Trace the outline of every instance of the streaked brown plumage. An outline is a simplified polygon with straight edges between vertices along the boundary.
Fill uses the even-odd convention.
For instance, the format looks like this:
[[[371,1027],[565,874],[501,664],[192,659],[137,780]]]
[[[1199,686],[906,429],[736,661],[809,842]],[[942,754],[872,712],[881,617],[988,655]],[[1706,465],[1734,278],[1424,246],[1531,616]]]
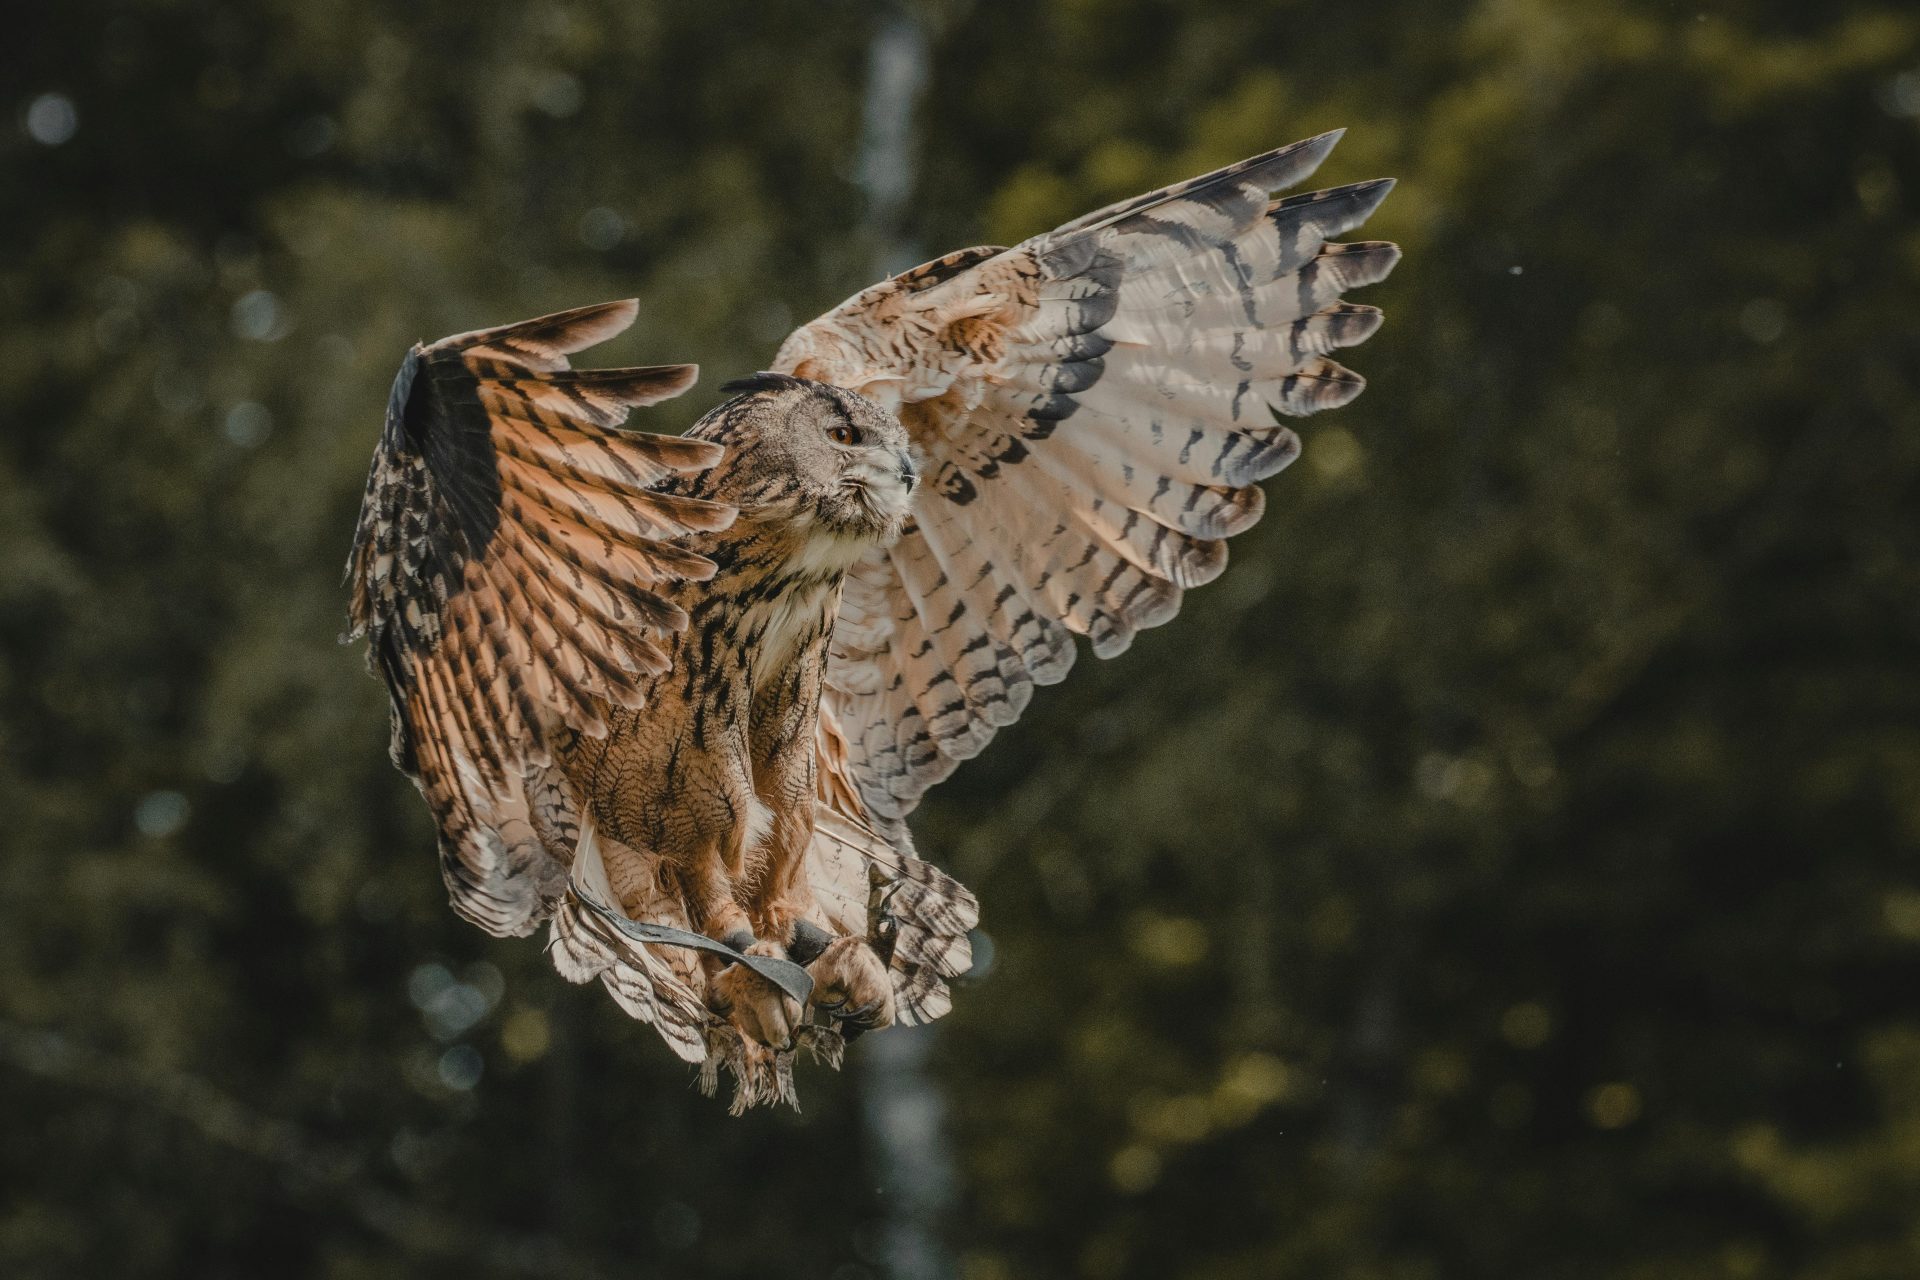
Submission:
[[[765,374],[679,439],[618,431],[629,408],[677,394],[693,381],[688,366],[575,373],[565,358],[631,322],[634,303],[606,304],[415,348],[397,380],[350,567],[353,622],[394,697],[394,760],[416,778],[440,826],[442,863],[457,910],[495,934],[523,934],[551,919],[551,955],[568,978],[600,977],[625,1009],[655,1026],[681,1056],[737,1075],[736,1106],[791,1096],[790,1056],[802,1044],[837,1062],[841,1037],[816,1008],[855,1028],[935,1018],[949,1007],[948,981],[970,965],[971,894],[915,855],[903,821],[924,793],[1023,711],[1034,686],[1063,679],[1083,634],[1100,656],[1117,653],[1225,567],[1225,540],[1260,518],[1263,480],[1297,456],[1299,440],[1276,420],[1346,403],[1364,384],[1326,355],[1372,334],[1380,314],[1340,295],[1386,276],[1399,252],[1387,243],[1332,244],[1379,205],[1391,183],[1368,183],[1279,200],[1269,195],[1310,175],[1339,137],[1331,133],[1088,216],[1010,249],[967,249],[872,287],[791,335]],[[815,1008],[803,1009],[741,963],[627,935],[599,908],[809,963]]]

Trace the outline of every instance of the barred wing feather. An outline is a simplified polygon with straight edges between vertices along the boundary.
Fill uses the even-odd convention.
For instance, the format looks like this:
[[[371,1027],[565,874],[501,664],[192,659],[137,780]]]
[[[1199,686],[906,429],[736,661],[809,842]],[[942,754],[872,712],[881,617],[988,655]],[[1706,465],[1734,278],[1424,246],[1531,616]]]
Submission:
[[[1392,187],[1384,180],[1278,199],[1271,195],[1307,178],[1339,139],[1333,132],[1091,214],[1010,249],[965,249],[870,288],[789,336],[774,368],[856,389],[896,409],[922,453],[926,477],[907,535],[857,564],[845,590],[827,677],[827,699],[847,738],[850,773],[874,821],[892,830],[923,794],[1021,714],[1035,686],[1064,679],[1083,635],[1100,657],[1124,651],[1138,631],[1174,617],[1186,589],[1213,580],[1226,566],[1225,539],[1250,527],[1264,511],[1260,483],[1297,457],[1300,441],[1275,415],[1299,417],[1350,402],[1365,383],[1328,354],[1364,340],[1379,326],[1379,311],[1342,300],[1344,292],[1385,278],[1400,254],[1392,244],[1332,240],[1362,223]]]
[[[574,372],[565,357],[627,328],[637,307],[628,299],[415,346],[399,371],[372,466],[349,566],[351,637],[370,636],[370,662],[386,681],[392,702],[394,761],[418,783],[438,823],[443,872],[457,911],[495,934],[527,934],[548,916],[564,888],[581,815],[551,763],[550,745],[558,731],[605,734],[604,708],[638,706],[644,679],[667,668],[659,636],[687,625],[685,615],[658,592],[665,583],[711,577],[712,563],[670,542],[686,533],[725,528],[736,514],[729,506],[658,492],[659,481],[713,464],[720,448],[705,442],[619,431],[631,407],[674,397],[693,383],[692,365]]]

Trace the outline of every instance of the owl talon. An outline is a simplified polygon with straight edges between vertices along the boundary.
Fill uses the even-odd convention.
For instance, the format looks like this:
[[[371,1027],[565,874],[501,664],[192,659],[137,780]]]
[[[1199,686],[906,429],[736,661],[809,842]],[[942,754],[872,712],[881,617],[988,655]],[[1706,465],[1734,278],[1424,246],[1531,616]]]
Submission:
[[[892,985],[885,967],[871,946],[858,937],[842,936],[829,943],[807,969],[814,982],[813,1007],[840,1023],[847,1033],[878,1029],[892,1024],[894,1017]]]
[[[745,966],[736,963],[727,966],[713,979],[711,1004],[716,1012],[726,1017],[740,1034],[751,1043],[782,1051],[792,1048],[795,1028],[802,1022],[800,1005],[775,985]],[[779,958],[782,952],[774,944],[761,942],[744,949],[746,954]]]

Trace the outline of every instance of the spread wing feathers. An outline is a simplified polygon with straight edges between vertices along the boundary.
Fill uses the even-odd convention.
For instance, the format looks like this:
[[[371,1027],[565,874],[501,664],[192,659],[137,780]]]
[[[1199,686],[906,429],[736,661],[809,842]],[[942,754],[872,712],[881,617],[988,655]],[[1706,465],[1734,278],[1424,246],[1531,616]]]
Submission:
[[[564,875],[528,828],[530,772],[550,764],[549,741],[563,727],[591,735],[605,733],[605,707],[639,705],[643,680],[668,665],[657,637],[686,625],[685,614],[658,593],[663,584],[711,577],[713,564],[669,541],[689,532],[724,529],[735,517],[732,507],[659,492],[661,480],[713,464],[721,449],[707,442],[618,431],[630,408],[675,396],[693,383],[692,365],[573,372],[565,357],[626,328],[637,308],[630,299],[453,337],[412,349],[396,378],[349,562],[351,637],[370,635],[370,662],[387,680],[395,712],[395,761],[417,780],[440,826],[442,863],[456,910],[495,934],[529,933],[544,916]]]
[[[1399,257],[1392,244],[1332,242],[1365,220],[1392,187],[1384,180],[1274,200],[1270,194],[1307,178],[1338,140],[1337,132],[1305,141],[1087,216],[1008,250],[968,249],[872,287],[788,337],[775,368],[857,389],[897,409],[923,454],[924,485],[907,535],[858,565],[844,593],[827,680],[850,742],[850,768],[876,821],[893,821],[1022,711],[1034,687],[1064,678],[1082,634],[1101,657],[1125,650],[1137,631],[1172,618],[1186,589],[1213,579],[1226,565],[1225,539],[1258,521],[1265,501],[1258,485],[1298,455],[1299,439],[1275,417],[1305,415],[1351,401],[1364,381],[1328,357],[1376,330],[1380,312],[1341,300],[1344,291],[1383,279]]]
[[[823,707],[817,732],[820,744],[820,791],[807,870],[815,899],[833,931],[871,938],[888,961],[899,1019],[912,1026],[934,1020],[952,1008],[948,981],[967,972],[973,963],[969,931],[979,923],[978,904],[972,893],[956,880],[916,856],[903,826],[885,836],[869,821],[848,768],[848,746],[831,711]]]
[[[634,921],[693,930],[673,868],[656,854],[635,850],[597,831],[591,820],[582,824],[566,892],[552,916],[548,951],[560,975],[580,984],[598,977],[619,1005],[637,1020],[654,1026],[677,1055],[690,1063],[703,1063],[709,1054],[705,975],[696,953],[686,948],[645,943],[625,936],[591,904],[622,913]]]

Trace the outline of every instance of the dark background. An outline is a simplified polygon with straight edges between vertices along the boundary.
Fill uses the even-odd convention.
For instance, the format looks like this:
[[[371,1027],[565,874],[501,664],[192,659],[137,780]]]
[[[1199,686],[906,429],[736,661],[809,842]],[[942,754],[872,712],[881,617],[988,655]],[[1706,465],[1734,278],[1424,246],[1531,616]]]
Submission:
[[[1484,1],[853,4],[288,0],[14,4],[0,46],[0,1216],[0,1273],[10,1277],[959,1277],[963,1280],[1613,1278],[1868,1280],[1920,1276],[1920,107],[1920,11],[1910,4]],[[803,1072],[804,1114],[733,1118],[600,992],[558,981],[534,941],[489,940],[446,909],[424,805],[387,763],[384,698],[341,631],[340,571],[390,375],[409,341],[635,293],[641,321],[593,362],[702,361],[706,381],[646,425],[684,427],[802,321],[907,257],[1034,233],[1101,203],[1341,124],[1351,131],[1320,177],[1403,179],[1368,231],[1406,247],[1399,272],[1365,294],[1389,323],[1352,361],[1372,382],[1353,407],[1304,423],[1306,447],[1222,581],[1115,662],[1086,661],[921,811],[920,845],[980,892],[993,961],[934,1035],[863,1042],[847,1074]]]

